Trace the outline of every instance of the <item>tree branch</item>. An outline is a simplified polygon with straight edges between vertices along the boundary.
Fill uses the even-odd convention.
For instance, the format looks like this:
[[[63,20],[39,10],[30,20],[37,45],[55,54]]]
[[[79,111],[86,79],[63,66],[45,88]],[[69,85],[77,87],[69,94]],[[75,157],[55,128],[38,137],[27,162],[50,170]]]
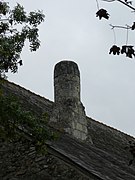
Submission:
[[[103,1],[110,2],[117,1],[123,4],[131,9],[135,11],[135,7],[134,7],[130,5],[128,4],[130,3],[127,3],[121,0],[101,0]]]
[[[135,8],[127,3],[121,0],[116,0],[118,1],[131,9],[135,11]]]
[[[130,29],[131,29],[131,27],[127,25],[128,26],[124,26],[114,25],[110,24],[110,27],[111,25],[112,29],[117,28]]]
[[[0,19],[0,21],[8,21],[10,19],[7,18],[5,19]]]
[[[103,0],[101,1],[112,2],[116,0],[114,0]]]

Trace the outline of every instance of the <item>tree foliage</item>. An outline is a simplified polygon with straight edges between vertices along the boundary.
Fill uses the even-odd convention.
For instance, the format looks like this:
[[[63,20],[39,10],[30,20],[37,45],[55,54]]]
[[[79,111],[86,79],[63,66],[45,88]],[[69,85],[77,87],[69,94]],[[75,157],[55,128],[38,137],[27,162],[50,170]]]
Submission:
[[[27,139],[26,136],[31,137],[31,143],[35,146],[36,150],[41,151],[39,152],[44,152],[44,151],[46,147],[45,142],[46,144],[46,140],[53,140],[57,138],[57,134],[52,131],[53,130],[48,129],[47,122],[48,124],[48,115],[45,113],[38,117],[37,116],[32,113],[34,112],[24,110],[21,105],[19,101],[16,96],[10,95],[8,96],[0,95],[0,139],[4,141],[11,141],[9,142]]]
[[[131,25],[121,26],[112,25],[110,24],[111,27],[114,33],[115,40],[116,40],[115,33],[114,29],[117,28],[121,28],[127,30],[126,44],[123,44],[120,48],[117,44],[116,46],[116,41],[112,47],[110,49],[109,54],[118,55],[123,54],[127,55],[125,56],[129,58],[134,58],[135,56],[135,50],[133,45],[128,44],[128,31],[131,30],[135,30],[135,23],[134,21]],[[103,17],[104,18],[108,20],[110,16],[110,15],[106,9],[100,8],[99,9],[99,5],[98,0],[96,0],[97,4],[98,11],[96,12],[96,16],[100,18],[99,19],[100,21]],[[135,12],[135,7],[132,6],[132,1],[124,0],[103,0],[101,1],[112,2],[116,1],[121,3],[122,4],[123,4]]]
[[[10,70],[14,73],[18,71],[18,66],[23,64],[20,56],[26,40],[30,41],[29,42],[29,45],[30,51],[35,51],[39,48],[40,44],[39,36],[38,31],[39,31],[38,27],[44,20],[44,14],[40,11],[34,11],[27,14],[24,9],[24,7],[19,4],[18,4],[12,9],[10,8],[9,3],[2,1],[0,1],[0,77],[1,77],[7,72]]]

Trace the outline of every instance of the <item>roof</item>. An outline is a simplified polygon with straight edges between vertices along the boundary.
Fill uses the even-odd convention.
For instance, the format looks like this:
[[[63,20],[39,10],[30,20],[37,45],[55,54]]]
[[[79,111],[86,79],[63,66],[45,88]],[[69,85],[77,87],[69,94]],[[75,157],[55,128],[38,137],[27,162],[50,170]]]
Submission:
[[[92,119],[92,118],[87,117],[88,123],[88,128],[89,136],[92,138],[93,144],[86,142],[82,142],[66,134],[61,134],[60,138],[56,141],[50,142],[47,143],[50,154],[51,153],[64,162],[69,166],[74,167],[79,172],[87,178],[96,180],[100,179],[101,180],[135,180],[135,165],[129,166],[128,165],[131,156],[127,148],[129,141],[135,141],[135,139],[132,137],[111,127],[110,127]],[[40,114],[42,112],[46,112],[49,114],[51,113],[53,102],[48,100],[25,89],[13,83],[6,81],[2,86],[6,94],[10,92],[18,96],[23,104],[27,103],[27,107],[35,111]]]

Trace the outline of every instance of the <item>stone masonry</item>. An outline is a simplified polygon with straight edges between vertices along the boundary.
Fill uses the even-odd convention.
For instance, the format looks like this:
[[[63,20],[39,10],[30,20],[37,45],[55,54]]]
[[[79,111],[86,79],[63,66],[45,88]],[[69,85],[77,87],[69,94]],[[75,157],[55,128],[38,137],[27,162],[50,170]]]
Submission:
[[[87,126],[87,121],[85,112],[84,107],[80,100],[80,73],[78,67],[76,63],[71,61],[62,61],[57,64],[56,65],[54,71],[54,103],[52,115],[50,121],[56,128],[60,128],[69,134],[78,139],[82,140],[86,140],[87,138],[88,131]]]

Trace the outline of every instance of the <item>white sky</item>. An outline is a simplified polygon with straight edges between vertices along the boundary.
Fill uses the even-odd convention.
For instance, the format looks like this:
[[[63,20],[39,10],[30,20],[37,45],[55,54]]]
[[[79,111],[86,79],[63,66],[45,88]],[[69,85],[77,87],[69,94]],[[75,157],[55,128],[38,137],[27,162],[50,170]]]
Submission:
[[[54,65],[61,60],[68,59],[75,61],[78,65],[81,73],[81,98],[86,110],[87,115],[101,122],[118,129],[135,137],[135,60],[131,60],[122,56],[114,56],[108,54],[109,48],[113,45],[114,41],[113,32],[108,24],[123,25],[127,24],[131,25],[135,17],[135,13],[131,13],[131,10],[117,2],[107,3],[99,0],[100,7],[106,8],[111,15],[109,21],[105,20],[99,21],[95,14],[97,11],[96,0],[25,0],[9,0],[10,5],[15,5],[16,1],[24,6],[27,11],[31,11],[39,9],[43,11],[46,17],[44,22],[40,27],[40,32],[41,48],[35,53],[30,53],[26,46],[22,54],[23,66],[19,68],[18,74],[9,74],[9,80],[14,82],[34,92],[51,100],[53,100],[53,73]],[[124,45],[126,41],[126,31],[121,29],[117,29],[116,32],[117,45]],[[135,44],[134,32],[129,31],[129,44]]]

